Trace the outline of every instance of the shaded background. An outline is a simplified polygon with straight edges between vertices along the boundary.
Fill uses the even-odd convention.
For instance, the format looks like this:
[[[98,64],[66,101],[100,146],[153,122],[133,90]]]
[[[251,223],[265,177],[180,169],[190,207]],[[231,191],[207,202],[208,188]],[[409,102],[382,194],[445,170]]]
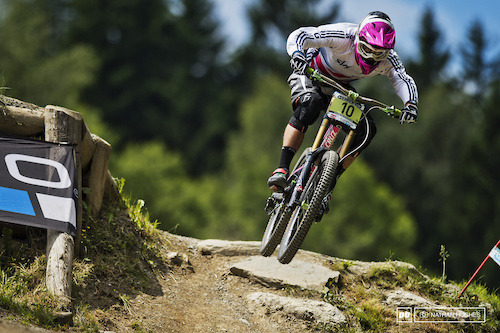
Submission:
[[[446,274],[453,280],[466,280],[500,237],[499,153],[500,146],[499,75],[500,53],[495,19],[500,10],[497,1],[378,1],[377,6],[367,1],[263,0],[19,0],[0,0],[0,71],[4,94],[40,105],[58,104],[81,112],[92,131],[109,141],[114,146],[110,168],[113,176],[126,178],[126,189],[133,197],[145,199],[148,210],[164,230],[194,237],[259,240],[268,219],[263,209],[268,193],[265,182],[278,163],[282,132],[291,112],[286,79],[290,71],[284,43],[289,33],[298,27],[341,21],[359,22],[371,9],[387,11],[397,27],[397,50],[420,88],[419,123],[402,127],[395,120],[375,115],[379,133],[365,153],[342,178],[333,196],[332,212],[310,230],[304,248],[347,259],[374,260],[401,259],[423,267],[428,274],[441,274],[440,251],[443,245],[447,251]],[[379,77],[354,84],[359,92],[401,106],[387,78]],[[492,262],[487,265],[480,280],[491,288],[499,287],[500,268]],[[309,128],[309,143],[316,128]]]

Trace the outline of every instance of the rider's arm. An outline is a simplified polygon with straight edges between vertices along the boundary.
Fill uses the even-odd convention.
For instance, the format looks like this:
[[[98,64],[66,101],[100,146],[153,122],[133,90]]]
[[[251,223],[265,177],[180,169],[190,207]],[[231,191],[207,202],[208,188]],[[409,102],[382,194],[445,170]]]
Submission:
[[[417,87],[414,80],[411,76],[407,74],[405,69],[397,54],[392,50],[387,60],[390,65],[387,65],[386,74],[390,80],[397,94],[405,104],[409,102],[416,104],[418,103],[418,94]]]
[[[348,40],[354,38],[353,34],[357,25],[355,25],[348,23],[338,23],[336,24],[330,24],[317,27],[302,27],[292,32],[287,39],[287,52],[291,57],[295,51],[299,51],[305,53],[307,49],[312,48],[327,47],[336,48],[341,46],[348,42]]]

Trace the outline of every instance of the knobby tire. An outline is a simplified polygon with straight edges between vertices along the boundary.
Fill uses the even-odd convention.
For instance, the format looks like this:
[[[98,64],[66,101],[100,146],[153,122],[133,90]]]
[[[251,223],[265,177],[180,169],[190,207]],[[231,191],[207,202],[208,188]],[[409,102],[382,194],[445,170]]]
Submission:
[[[287,264],[291,261],[299,249],[309,229],[317,215],[323,199],[326,195],[334,176],[335,170],[338,163],[338,153],[329,150],[324,153],[318,166],[311,175],[305,186],[298,205],[295,208],[282,238],[278,254],[278,259],[280,263]]]
[[[261,242],[260,251],[261,255],[268,257],[272,254],[280,242],[292,213],[291,209],[287,208],[289,198],[283,195],[281,201],[274,207],[272,212],[269,216],[269,220]],[[294,172],[303,165],[310,150],[310,148],[306,148],[299,158],[291,174],[292,174],[291,181],[299,176],[294,174]]]

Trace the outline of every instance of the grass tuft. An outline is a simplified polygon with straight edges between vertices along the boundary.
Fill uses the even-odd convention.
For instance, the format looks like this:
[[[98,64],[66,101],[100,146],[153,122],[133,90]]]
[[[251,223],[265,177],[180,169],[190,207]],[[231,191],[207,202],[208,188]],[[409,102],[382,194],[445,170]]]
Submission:
[[[91,218],[89,210],[84,204],[81,241],[82,255],[74,260],[73,271],[73,329],[84,332],[98,332],[102,330],[98,319],[91,312],[97,303],[100,308],[121,307],[128,312],[132,311],[130,299],[141,292],[157,292],[161,288],[155,281],[155,270],[167,269],[161,256],[160,233],[157,228],[158,221],[151,222],[149,214],[145,208],[145,203],[141,200],[134,201],[120,193],[120,203],[105,203],[98,218]],[[24,240],[20,241],[13,239],[11,230],[3,228],[0,251],[4,254],[0,257],[0,307],[10,312],[13,319],[49,329],[59,330],[69,328],[58,323],[55,315],[59,308],[57,300],[49,294],[45,286],[46,259],[45,255],[46,231],[34,231]],[[123,189],[123,180],[118,181],[119,188]]]

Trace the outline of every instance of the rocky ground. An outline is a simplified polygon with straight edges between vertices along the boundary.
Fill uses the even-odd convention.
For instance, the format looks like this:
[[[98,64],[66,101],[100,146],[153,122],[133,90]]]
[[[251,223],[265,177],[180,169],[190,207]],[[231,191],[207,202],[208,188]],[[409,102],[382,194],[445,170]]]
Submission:
[[[170,262],[171,269],[162,274],[157,274],[154,281],[157,286],[147,293],[140,293],[106,308],[97,306],[90,311],[99,319],[101,332],[201,332],[235,332],[242,333],[378,331],[398,332],[402,331],[415,332],[419,331],[447,332],[458,327],[444,324],[397,323],[397,307],[438,306],[436,302],[430,300],[417,292],[405,290],[398,282],[403,280],[402,272],[413,277],[422,276],[412,265],[400,262],[369,263],[337,259],[301,250],[290,265],[280,265],[275,257],[266,258],[259,256],[259,242],[232,242],[217,240],[198,240],[165,233],[165,256]],[[18,326],[4,320],[0,322],[0,332],[49,332],[38,328]],[[458,292],[452,288],[447,292],[454,293]],[[68,332],[77,331],[69,328]]]
[[[194,239],[171,236],[168,256],[176,267],[169,273],[159,278],[158,282],[162,288],[162,294],[155,296],[143,294],[129,302],[130,313],[124,313],[123,309],[116,309],[116,314],[108,319],[114,324],[108,328],[115,332],[133,331],[134,324],[145,331],[162,332],[260,332],[264,333],[279,332],[302,332],[313,328],[319,322],[313,318],[304,318],[308,315],[298,313],[295,305],[291,304],[288,312],[284,312],[279,299],[269,299],[268,294],[281,297],[290,296],[291,292],[284,277],[256,277],[251,273],[252,267],[248,265],[251,258],[258,258],[258,242],[199,241]],[[276,258],[268,258],[278,265]],[[316,283],[315,289],[320,288],[320,284]],[[126,316],[126,321],[119,318]],[[306,312],[307,306],[302,305]]]

